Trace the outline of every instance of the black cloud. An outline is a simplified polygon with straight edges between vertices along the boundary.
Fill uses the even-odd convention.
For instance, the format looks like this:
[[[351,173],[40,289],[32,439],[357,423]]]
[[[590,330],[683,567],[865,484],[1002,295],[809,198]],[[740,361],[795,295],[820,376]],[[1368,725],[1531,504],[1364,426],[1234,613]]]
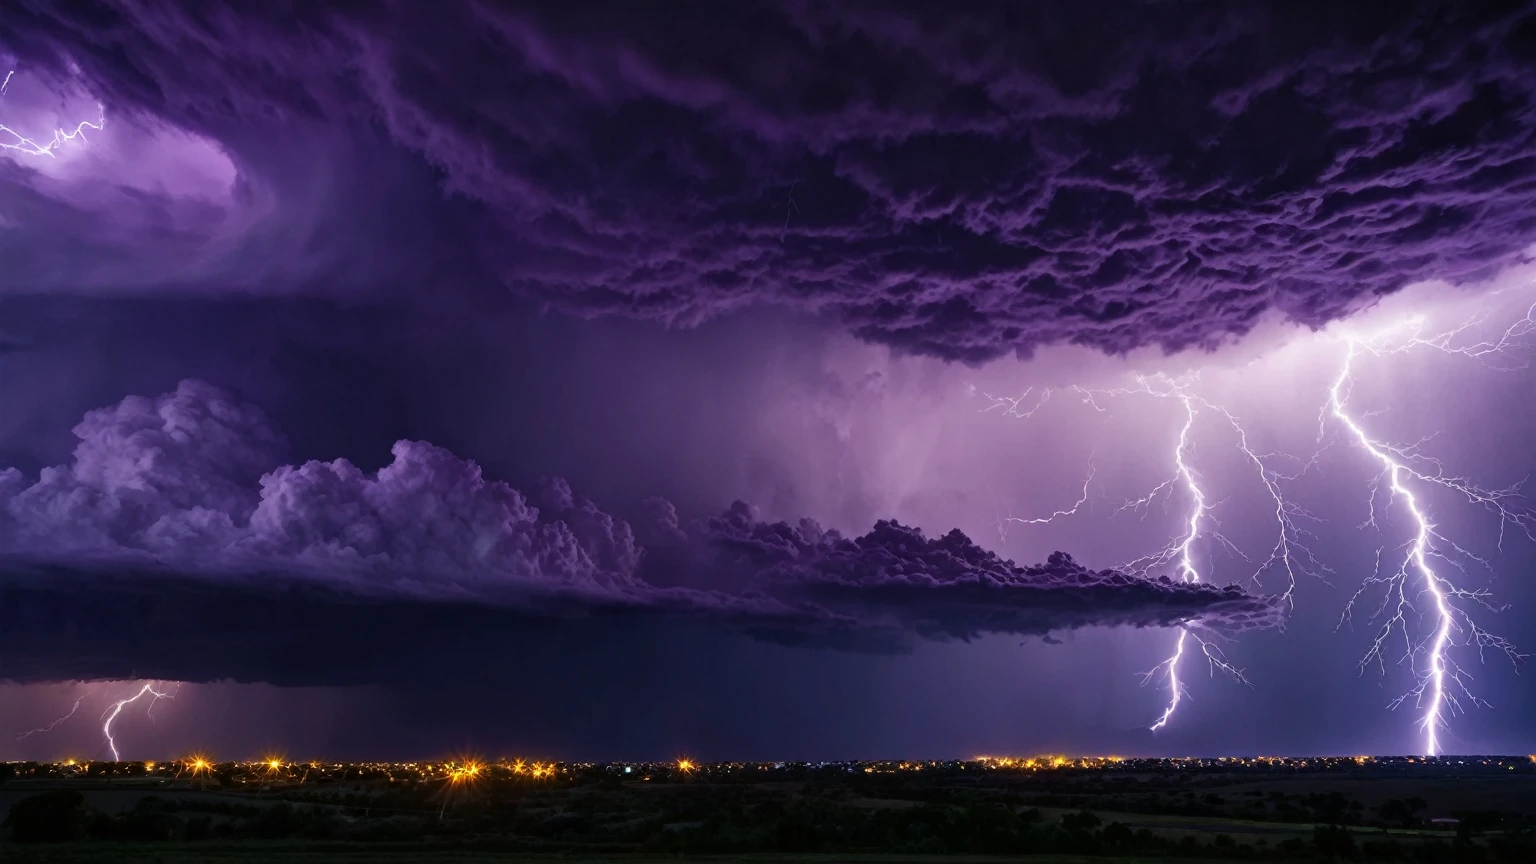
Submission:
[[[253,183],[275,189],[277,213],[350,232],[348,250],[378,250],[373,276],[441,274],[399,243],[352,242],[360,231],[406,242],[416,225],[453,250],[452,275],[490,274],[518,293],[580,315],[621,314],[686,325],[760,303],[824,314],[868,340],[969,363],[1064,340],[1108,350],[1208,346],[1246,331],[1271,310],[1317,326],[1416,279],[1481,277],[1534,240],[1536,18],[1527,4],[1153,3],[882,3],[835,2],[671,3],[664,14],[629,3],[127,4],[16,3],[0,23],[0,43],[41,69],[75,63],[114,111],[144,114],[220,141]],[[436,170],[453,201],[379,204],[401,166],[376,150],[400,146]],[[275,279],[340,272],[306,260],[336,240],[319,228],[247,261],[288,260]],[[355,182],[317,200],[295,167],[331,164]]]

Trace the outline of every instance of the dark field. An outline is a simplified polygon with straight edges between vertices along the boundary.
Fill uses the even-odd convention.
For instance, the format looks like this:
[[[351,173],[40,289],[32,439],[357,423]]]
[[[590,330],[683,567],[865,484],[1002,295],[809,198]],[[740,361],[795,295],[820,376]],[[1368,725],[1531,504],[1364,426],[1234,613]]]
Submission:
[[[132,763],[80,766],[8,765],[0,806],[9,812],[0,860],[20,862],[415,861],[660,861],[682,856],[699,861],[984,861],[1027,856],[1042,863],[1112,860],[1489,862],[1536,862],[1536,765],[1527,757],[1423,760],[979,760],[963,762],[692,765],[686,762],[619,765],[451,762],[430,764]]]
[[[483,862],[521,862],[525,864],[584,864],[620,860],[630,864],[662,864],[679,860],[676,856],[612,855],[545,855],[472,847],[423,844],[377,844],[361,847],[355,844],[319,843],[250,842],[237,844],[186,844],[175,847],[126,847],[122,844],[78,845],[21,848],[14,857],[5,859],[20,864],[75,864],[158,862],[177,864],[272,861],[282,864],[393,862],[448,862],[452,864],[479,864]],[[715,862],[738,862],[744,864],[907,864],[992,864],[1017,858],[993,856],[872,854],[810,854],[792,855],[689,855],[687,860],[704,864]],[[1101,856],[1046,856],[1031,856],[1034,864],[1085,864],[1107,860]],[[1167,861],[1162,858],[1136,859],[1114,858],[1118,861]]]

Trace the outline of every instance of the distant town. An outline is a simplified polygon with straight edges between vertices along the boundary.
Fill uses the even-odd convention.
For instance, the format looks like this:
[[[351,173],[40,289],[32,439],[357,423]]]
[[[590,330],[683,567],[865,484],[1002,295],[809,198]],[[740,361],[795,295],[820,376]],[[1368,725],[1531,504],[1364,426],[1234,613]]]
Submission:
[[[657,761],[608,763],[471,757],[399,762],[300,761],[273,755],[250,761],[217,761],[206,754],[165,761],[0,762],[0,812],[6,812],[0,851],[11,862],[67,860],[37,850],[63,843],[81,860],[144,861],[271,860],[508,860],[553,854],[590,858],[764,853],[914,855],[1094,855],[1175,859],[1536,862],[1536,756],[1127,758],[1116,756],[988,756],[951,760],[705,762],[686,757]]]
[[[104,761],[0,762],[0,778],[19,784],[44,781],[81,780],[155,784],[224,784],[265,787],[310,783],[472,782],[519,779],[586,783],[608,778],[639,782],[690,779],[768,781],[854,774],[892,774],[923,771],[932,776],[962,777],[995,772],[1117,772],[1130,774],[1184,772],[1273,774],[1370,771],[1376,775],[1430,776],[1451,771],[1458,774],[1494,772],[1536,774],[1536,755],[1504,756],[1328,756],[1182,757],[1160,758],[1106,756],[979,756],[969,759],[934,760],[698,762],[688,758],[639,762],[570,762],[523,759],[486,760],[468,757],[428,761],[296,761],[274,756],[256,760],[220,762],[201,755],[166,761]]]

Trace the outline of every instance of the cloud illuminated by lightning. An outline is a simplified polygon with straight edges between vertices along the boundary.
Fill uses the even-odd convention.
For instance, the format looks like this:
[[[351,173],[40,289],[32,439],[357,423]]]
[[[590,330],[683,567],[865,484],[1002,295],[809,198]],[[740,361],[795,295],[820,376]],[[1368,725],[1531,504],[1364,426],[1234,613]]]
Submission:
[[[1536,303],[1527,309],[1524,316],[1505,329],[1497,338],[1458,343],[1458,338],[1484,323],[1489,318],[1487,311],[1479,311],[1456,326],[1442,332],[1429,335],[1423,334],[1426,323],[1422,317],[1410,318],[1407,324],[1408,335],[1399,342],[1390,342],[1391,330],[1364,343],[1373,354],[1398,353],[1421,347],[1472,358],[1498,369],[1509,371],[1528,368],[1530,360],[1510,357],[1515,352],[1532,348],[1536,335]],[[1513,365],[1505,365],[1495,360],[1513,360]]]
[[[96,120],[83,120],[77,123],[72,130],[61,127],[54,129],[51,138],[40,140],[19,131],[0,121],[0,149],[20,152],[29,155],[56,158],[56,151],[66,143],[77,139],[85,141],[85,130],[101,131],[105,127],[104,105],[97,103],[98,115]],[[16,71],[10,70],[6,75],[3,83],[0,87],[0,96],[4,93]]]

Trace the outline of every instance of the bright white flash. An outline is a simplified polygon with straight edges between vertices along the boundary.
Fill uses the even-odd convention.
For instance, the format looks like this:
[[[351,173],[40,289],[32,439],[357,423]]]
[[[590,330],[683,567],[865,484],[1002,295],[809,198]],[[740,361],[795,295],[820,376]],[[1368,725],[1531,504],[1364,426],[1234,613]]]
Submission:
[[[1182,582],[1199,582],[1204,577],[1197,560],[1203,539],[1246,561],[1253,561],[1221,533],[1214,514],[1216,506],[1203,486],[1193,460],[1196,420],[1204,412],[1217,418],[1236,435],[1236,447],[1254,467],[1261,487],[1273,502],[1277,530],[1275,545],[1254,570],[1249,581],[1258,582],[1271,570],[1280,570],[1287,580],[1283,596],[1290,603],[1299,574],[1328,572],[1307,547],[1312,534],[1302,525],[1317,518],[1284,497],[1279,482],[1292,477],[1273,466],[1279,454],[1259,453],[1250,446],[1247,430],[1234,413],[1194,392],[1197,377],[1137,376],[1133,388],[1091,389],[1075,385],[1063,389],[1100,414],[1108,411],[1099,400],[1139,394],[1159,399],[1176,400],[1182,408],[1183,420],[1171,457],[1173,475],[1139,498],[1126,501],[1113,514],[1144,513],[1158,500],[1166,505],[1180,489],[1189,500],[1182,530],[1162,549],[1118,565],[1118,569],[1134,575],[1149,576],[1155,571],[1172,570]],[[1242,670],[1232,665],[1215,642],[1197,632],[1198,621],[1182,625],[1171,656],[1141,675],[1145,684],[1161,676],[1167,683],[1170,700],[1150,729],[1159,731],[1169,723],[1187,691],[1179,672],[1191,640],[1195,641],[1211,672],[1221,671],[1246,684]],[[990,403],[984,411],[1001,410],[1004,414],[1022,418],[1032,417],[1049,401],[1054,390],[1046,389],[1031,402],[1032,389],[1017,397],[999,397],[983,394]],[[1071,507],[1037,519],[1008,518],[1008,522],[1037,525],[1079,513],[1088,500],[1089,486],[1086,481],[1081,498]],[[1088,480],[1094,479],[1091,462]]]
[[[1447,472],[1440,462],[1420,451],[1424,441],[1405,447],[1375,438],[1367,429],[1369,415],[1349,410],[1356,360],[1362,356],[1381,358],[1411,350],[1433,350],[1470,359],[1500,370],[1525,369],[1530,363],[1517,352],[1536,348],[1536,304],[1495,338],[1479,340],[1472,335],[1489,317],[1482,312],[1441,333],[1428,333],[1422,317],[1374,339],[1345,337],[1346,351],[1319,417],[1318,445],[1321,454],[1330,417],[1380,466],[1381,473],[1369,492],[1370,515],[1363,527],[1378,527],[1377,498],[1384,484],[1389,494],[1388,506],[1401,505],[1414,527],[1395,568],[1384,576],[1379,565],[1385,548],[1377,551],[1378,567],[1348,602],[1339,623],[1350,622],[1357,601],[1374,586],[1384,588],[1384,597],[1375,614],[1383,622],[1360,666],[1385,666],[1386,655],[1401,638],[1401,662],[1413,669],[1417,685],[1391,704],[1395,708],[1412,699],[1420,709],[1425,753],[1441,754],[1440,733],[1450,715],[1461,710],[1463,701],[1482,702],[1468,688],[1471,677],[1453,658],[1455,648],[1475,648],[1480,659],[1491,647],[1516,662],[1525,659],[1510,642],[1479,627],[1468,608],[1477,606],[1496,611],[1485,591],[1460,588],[1450,573],[1464,574],[1467,561],[1488,568],[1488,561],[1447,538],[1435,527],[1422,493],[1437,486],[1493,513],[1500,519],[1499,546],[1512,526],[1536,541],[1536,518],[1518,485],[1488,490]],[[1209,581],[1210,573],[1201,571],[1201,540],[1249,561],[1220,531],[1214,504],[1193,460],[1197,421],[1203,414],[1218,419],[1236,436],[1236,448],[1254,468],[1261,486],[1273,505],[1278,537],[1270,553],[1254,570],[1252,582],[1275,570],[1285,577],[1284,599],[1292,604],[1299,574],[1332,574],[1308,548],[1314,537],[1306,526],[1320,520],[1285,497],[1281,487],[1317,466],[1317,457],[1286,473],[1275,466],[1301,462],[1283,454],[1257,452],[1250,445],[1247,430],[1233,413],[1196,392],[1197,375],[1137,377],[1133,387],[1094,390],[1078,386],[1008,397],[985,395],[990,405],[983,409],[1023,418],[1033,417],[1058,393],[1071,393],[1098,412],[1107,411],[1100,399],[1138,394],[1181,402],[1183,421],[1170,459],[1174,473],[1143,496],[1126,502],[1114,512],[1144,514],[1156,502],[1167,508],[1175,496],[1189,500],[1180,531],[1161,549],[1118,566],[1122,571],[1143,577],[1167,572],[1186,582]],[[1166,680],[1170,701],[1150,729],[1166,728],[1187,693],[1180,668],[1193,638],[1214,672],[1219,669],[1246,683],[1242,671],[1227,663],[1218,647],[1198,634],[1199,621],[1185,622],[1170,656],[1143,675],[1143,681]],[[1045,517],[1007,521],[1036,526],[1079,513],[1088,502],[1088,483],[1078,503]],[[1415,639],[1409,620],[1420,616],[1433,621],[1429,635]]]
[[[1516,347],[1536,329],[1536,306],[1498,339],[1459,346],[1454,339],[1482,319],[1473,319],[1446,333],[1431,337],[1422,336],[1422,322],[1413,322],[1411,335],[1397,343],[1348,337],[1344,359],[1329,392],[1319,430],[1320,444],[1325,433],[1324,422],[1331,415],[1382,469],[1371,489],[1369,514],[1364,527],[1378,527],[1376,500],[1382,480],[1390,493],[1388,505],[1399,502],[1411,521],[1413,532],[1394,571],[1383,577],[1377,550],[1378,569],[1364,581],[1341,615],[1341,625],[1351,619],[1355,602],[1372,586],[1384,586],[1384,597],[1374,616],[1382,622],[1360,668],[1373,664],[1384,670],[1389,643],[1401,636],[1403,649],[1400,662],[1409,667],[1417,680],[1415,686],[1390,704],[1395,709],[1411,698],[1419,709],[1424,754],[1437,757],[1442,751],[1440,736],[1450,714],[1462,711],[1461,698],[1475,704],[1482,702],[1469,688],[1470,675],[1450,656],[1454,647],[1476,647],[1480,660],[1489,647],[1501,651],[1514,663],[1524,658],[1508,640],[1481,629],[1466,608],[1471,603],[1496,611],[1485,590],[1460,589],[1452,580],[1448,568],[1465,574],[1465,560],[1487,567],[1487,562],[1441,534],[1413,487],[1447,489],[1499,515],[1501,547],[1507,527],[1516,526],[1532,537],[1532,513],[1522,505],[1521,484],[1498,490],[1487,490],[1446,472],[1440,462],[1419,452],[1419,444],[1404,446],[1377,440],[1348,408],[1355,359],[1363,352],[1378,357],[1423,347],[1486,361]],[[1416,642],[1409,632],[1409,616],[1418,614],[1433,621],[1430,635]]]
[[[175,698],[176,689],[168,690],[159,682],[147,682],[139,685],[134,695],[111,702],[101,715],[102,733],[114,761],[120,761],[120,755],[112,726],[126,707],[148,697],[145,715],[153,719],[153,707],[161,698]],[[22,740],[32,736],[50,732],[75,716],[84,700],[83,696],[75,701],[69,711],[44,726],[32,729],[19,734],[16,740]]]
[[[144,683],[133,696],[116,701],[103,712],[103,720],[102,731],[112,755],[113,761],[122,761],[112,731],[112,725],[125,707],[146,696],[151,697],[146,712],[152,712],[154,704],[161,698],[174,698],[174,694],[156,688],[156,682]]]
[[[1190,583],[1200,582],[1200,574],[1194,562],[1192,548],[1201,533],[1202,522],[1209,510],[1205,495],[1186,459],[1186,453],[1189,447],[1189,436],[1196,414],[1193,401],[1186,395],[1181,398],[1186,414],[1175,451],[1176,474],[1185,487],[1191,499],[1187,528],[1177,546],[1178,572],[1182,581]],[[1156,731],[1164,727],[1175,712],[1181,699],[1182,687],[1178,673],[1189,630],[1180,629],[1174,652],[1162,665],[1166,669],[1170,700],[1164,711],[1150,729]]]
[[[16,151],[31,155],[55,158],[56,151],[66,143],[77,139],[85,140],[85,130],[101,131],[105,126],[104,106],[98,103],[98,117],[94,120],[82,120],[71,129],[61,127],[54,129],[50,138],[39,139],[19,131],[0,121],[0,149]],[[11,70],[6,74],[3,84],[0,84],[0,96],[4,94],[15,72]]]
[[[1193,393],[1194,376],[1179,379],[1137,378],[1137,388],[1097,392],[1112,396],[1140,392],[1159,398],[1177,398],[1184,410],[1184,419],[1172,456],[1174,475],[1141,498],[1126,502],[1120,510],[1142,511],[1161,496],[1170,495],[1177,486],[1184,489],[1189,501],[1184,530],[1159,551],[1122,564],[1119,569],[1146,577],[1152,570],[1172,567],[1182,582],[1201,582],[1203,577],[1196,561],[1196,545],[1203,537],[1244,561],[1253,562],[1219,530],[1212,504],[1193,464],[1193,432],[1198,414],[1205,411],[1221,419],[1235,433],[1237,447],[1256,469],[1261,486],[1273,502],[1277,530],[1276,541],[1266,559],[1258,564],[1249,580],[1256,583],[1273,568],[1285,573],[1286,583],[1283,599],[1292,603],[1298,573],[1323,573],[1329,570],[1316,559],[1305,542],[1312,535],[1297,522],[1316,518],[1284,497],[1278,484],[1281,478],[1290,478],[1270,465],[1277,454],[1261,454],[1251,448],[1245,427],[1232,412]],[[1169,702],[1149,729],[1156,732],[1168,725],[1187,691],[1179,674],[1189,639],[1195,640],[1212,674],[1219,670],[1244,684],[1249,684],[1242,670],[1229,663],[1218,645],[1196,632],[1197,621],[1181,627],[1172,655],[1142,675],[1144,685],[1162,674],[1167,683]]]

